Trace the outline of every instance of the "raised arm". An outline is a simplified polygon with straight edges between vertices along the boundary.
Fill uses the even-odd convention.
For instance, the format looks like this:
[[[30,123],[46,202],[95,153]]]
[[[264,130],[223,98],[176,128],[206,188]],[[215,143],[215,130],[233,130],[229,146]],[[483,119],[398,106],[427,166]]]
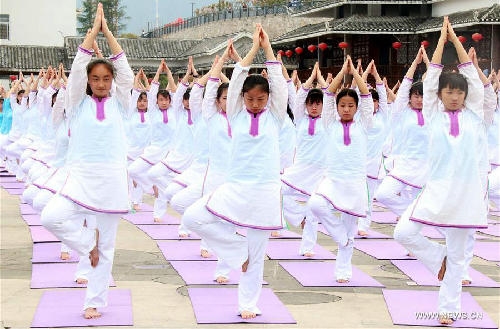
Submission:
[[[66,88],[63,84],[58,93],[51,113],[52,117],[52,122],[54,127],[58,127],[60,123],[64,120],[64,105],[65,101],[64,101],[66,93]]]
[[[347,57],[348,67],[358,87],[360,92],[360,96],[358,108],[358,111],[360,111],[360,119],[363,126],[367,129],[371,128],[373,122],[373,118],[374,106],[372,97],[367,85],[358,71],[354,66],[352,61],[349,55]]]

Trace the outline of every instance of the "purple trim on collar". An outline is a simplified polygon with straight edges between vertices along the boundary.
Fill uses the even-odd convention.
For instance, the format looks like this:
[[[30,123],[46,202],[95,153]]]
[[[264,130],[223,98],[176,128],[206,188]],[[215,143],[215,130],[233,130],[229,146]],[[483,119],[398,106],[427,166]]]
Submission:
[[[187,111],[188,115],[188,122],[187,120],[188,125],[192,125],[193,123],[191,114],[191,110],[189,109],[184,109]]]
[[[450,228],[458,228],[469,229],[473,228],[480,229],[484,229],[488,228],[488,225],[484,226],[480,225],[457,225],[443,224],[439,224],[426,221],[412,217],[410,217],[409,220],[431,226],[443,227]]]
[[[346,210],[343,209],[338,207],[326,196],[320,193],[315,192],[317,193],[316,194],[322,197],[326,200],[337,210],[356,217],[366,218],[366,215],[363,215],[357,214],[353,212]]]
[[[163,123],[166,124],[168,123],[168,112],[167,112],[169,108],[165,109],[159,109],[162,114],[163,118]]]
[[[472,65],[472,61],[467,62],[463,63],[462,63],[458,65],[457,64],[457,68],[459,68],[459,69],[467,66]]]
[[[447,115],[448,114],[450,121],[450,129],[449,134],[454,137],[456,137],[458,136],[460,132],[459,127],[458,115],[460,111],[461,110],[456,110],[458,111],[446,111]]]
[[[232,138],[232,134],[231,127],[229,121],[227,117],[227,113],[223,111],[218,112],[226,119],[227,125],[228,135],[231,139]]]
[[[78,50],[85,54],[92,56],[93,55],[93,51],[86,49],[80,46],[79,45]]]
[[[436,63],[430,63],[429,66],[436,68],[441,69],[445,66],[444,65]]]
[[[412,83],[413,82],[413,78],[410,78],[405,76],[404,79],[407,80]]]
[[[268,65],[282,65],[282,63],[278,61],[266,61],[265,64]]]
[[[423,115],[421,109],[416,109],[411,107],[409,108],[417,114],[417,122],[419,126],[424,126],[425,123]]]
[[[219,78],[209,77],[208,80],[218,82],[221,80]]]
[[[250,111],[247,108],[247,111],[251,118],[251,121],[249,134],[255,137],[256,136],[258,136],[259,132],[259,119],[262,114],[263,113],[267,110],[265,109],[258,113],[254,113]]]
[[[114,55],[111,57],[110,58],[111,61],[115,61],[122,57],[124,55],[124,51],[123,51],[119,53],[115,55]]]
[[[321,117],[320,115],[316,117],[307,116],[309,117],[309,119],[308,134],[312,136],[313,135],[315,134],[315,126],[317,119]]]
[[[145,111],[138,111],[140,115],[141,121],[141,123],[144,123],[145,121]]]
[[[351,144],[350,131],[350,126],[353,122],[354,121],[351,121],[347,122],[341,122],[343,129],[343,135],[344,145],[348,146],[349,145]]]
[[[98,99],[99,98],[93,97],[92,98],[96,104],[96,119],[100,121],[103,121],[105,118],[104,103],[107,101],[108,97],[103,97],[100,102]]]

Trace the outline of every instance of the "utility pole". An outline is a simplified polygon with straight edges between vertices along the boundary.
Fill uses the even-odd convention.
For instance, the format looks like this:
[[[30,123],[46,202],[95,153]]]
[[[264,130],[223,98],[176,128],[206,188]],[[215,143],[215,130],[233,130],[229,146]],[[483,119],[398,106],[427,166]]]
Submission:
[[[159,28],[159,8],[158,10],[159,6],[159,0],[156,0],[156,28]]]
[[[192,10],[191,17],[194,17],[194,6],[195,2],[190,2],[191,4]]]

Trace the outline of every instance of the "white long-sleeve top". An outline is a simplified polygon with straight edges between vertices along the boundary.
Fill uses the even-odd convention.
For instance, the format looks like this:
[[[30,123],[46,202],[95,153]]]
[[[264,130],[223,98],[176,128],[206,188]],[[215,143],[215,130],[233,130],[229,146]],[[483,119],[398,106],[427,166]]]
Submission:
[[[23,118],[25,113],[27,109],[27,104],[28,96],[23,96],[19,105],[17,102],[17,94],[13,92],[10,96],[12,112],[12,124],[11,129],[9,133],[9,140],[14,142],[21,137],[25,130],[25,126]]]
[[[127,130],[128,152],[128,157],[133,160],[134,160],[143,153],[144,149],[151,143],[152,125],[149,111],[143,112],[141,117],[141,112],[137,108],[137,101],[142,91],[133,88],[132,95],[132,99],[131,103],[132,109],[130,112],[130,116],[127,121]]]
[[[497,93],[497,104],[496,109],[493,114],[491,121],[491,123],[488,128],[488,145],[489,161],[492,166],[500,166],[500,89]]]

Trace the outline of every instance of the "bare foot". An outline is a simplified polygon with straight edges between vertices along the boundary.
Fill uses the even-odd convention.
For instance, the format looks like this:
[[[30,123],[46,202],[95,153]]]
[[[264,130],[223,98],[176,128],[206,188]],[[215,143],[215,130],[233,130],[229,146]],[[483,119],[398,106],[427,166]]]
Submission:
[[[249,319],[254,318],[256,317],[256,313],[255,313],[248,311],[242,311],[241,313],[241,317],[244,319]]]
[[[67,252],[61,252],[60,259],[62,260],[66,260],[70,259],[70,254]]]
[[[447,257],[445,256],[443,260],[442,265],[438,273],[438,280],[441,281],[443,280],[446,270],[446,263]]]
[[[360,230],[359,232],[358,230],[358,235],[361,236],[368,236],[368,232]]]
[[[471,280],[462,280],[462,285],[470,285],[472,283]]]
[[[99,232],[96,228],[96,244],[94,248],[90,251],[89,256],[89,257],[91,264],[92,267],[96,267],[99,261],[98,240],[99,242]]]
[[[397,216],[396,219],[397,223],[400,219],[400,216]]]
[[[154,222],[158,223],[162,222],[162,219],[158,218],[154,218]]]
[[[77,284],[87,284],[88,282],[88,280],[86,279],[81,278],[77,278],[76,280]]]
[[[249,263],[249,259],[247,259],[242,265],[242,272],[246,272],[248,268]]]
[[[314,253],[311,252],[307,252],[302,255],[305,257],[314,257]]]
[[[180,239],[181,238],[185,238],[189,237],[189,234],[181,233],[183,234],[179,234]]]
[[[348,283],[349,281],[350,280],[340,279],[335,280],[339,283]]]
[[[155,198],[158,198],[158,187],[155,185],[154,184],[152,188],[154,193]]]
[[[304,229],[305,225],[305,220],[307,219],[304,218],[301,223],[301,225],[302,231]]]
[[[133,187],[136,188],[137,188],[137,182],[133,180],[132,183],[133,183]]]
[[[407,255],[409,257],[416,257],[410,252],[408,252]]]
[[[228,278],[227,278],[223,276],[219,276],[216,278],[216,282],[220,284],[225,283],[227,283],[229,281]]]
[[[272,237],[280,237],[281,235],[279,231],[272,231],[271,234]]]
[[[135,211],[139,211],[141,208],[139,204],[135,204],[134,203],[133,208]]]
[[[440,315],[439,318],[439,323],[442,324],[448,325],[453,324],[454,320],[444,315]]]
[[[207,251],[209,250],[206,250],[202,249],[201,252],[201,256],[204,258],[210,258],[211,256],[209,252]]]
[[[90,319],[99,318],[101,315],[97,310],[96,308],[87,308],[85,311],[85,316],[84,314],[85,319]]]

